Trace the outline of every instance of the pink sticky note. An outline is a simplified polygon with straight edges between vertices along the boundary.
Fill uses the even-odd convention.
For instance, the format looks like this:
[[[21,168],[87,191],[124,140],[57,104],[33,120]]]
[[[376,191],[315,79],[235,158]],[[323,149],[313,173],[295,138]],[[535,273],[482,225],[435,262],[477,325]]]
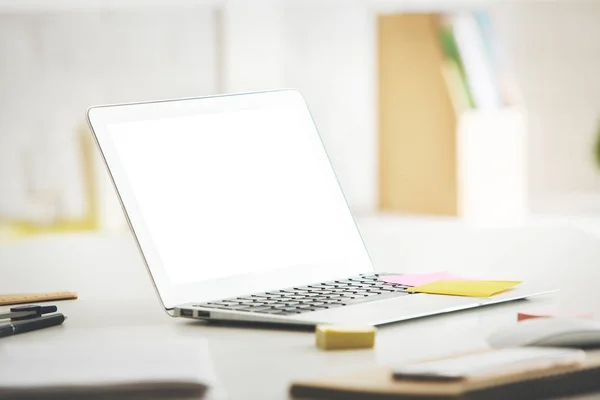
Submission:
[[[418,286],[441,280],[465,280],[465,279],[452,274],[447,272],[434,272],[436,273],[416,274],[396,275],[382,276],[378,278],[384,281],[384,282],[409,286]]]

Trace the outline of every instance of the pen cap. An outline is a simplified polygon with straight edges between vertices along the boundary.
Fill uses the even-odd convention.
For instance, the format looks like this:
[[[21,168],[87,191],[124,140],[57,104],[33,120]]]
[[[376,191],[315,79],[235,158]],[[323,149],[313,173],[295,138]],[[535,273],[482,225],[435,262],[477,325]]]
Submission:
[[[10,308],[10,312],[25,312],[30,311],[36,314],[31,314],[26,316],[11,318],[12,321],[26,320],[42,316],[44,314],[52,313],[57,311],[57,307],[53,305],[48,306],[32,305],[26,305],[20,306]]]

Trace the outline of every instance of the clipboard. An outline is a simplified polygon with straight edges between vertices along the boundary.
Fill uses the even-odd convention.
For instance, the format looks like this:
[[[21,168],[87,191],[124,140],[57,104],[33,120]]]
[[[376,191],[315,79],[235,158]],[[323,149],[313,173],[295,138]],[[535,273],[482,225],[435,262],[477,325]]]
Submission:
[[[295,399],[346,400],[412,399],[429,400],[501,400],[521,398],[538,400],[596,392],[600,392],[600,350],[586,352],[586,358],[580,365],[545,368],[505,375],[498,377],[492,376],[473,378],[461,381],[442,382],[397,380],[392,379],[393,369],[386,367],[339,376],[294,382],[290,388],[290,394]]]

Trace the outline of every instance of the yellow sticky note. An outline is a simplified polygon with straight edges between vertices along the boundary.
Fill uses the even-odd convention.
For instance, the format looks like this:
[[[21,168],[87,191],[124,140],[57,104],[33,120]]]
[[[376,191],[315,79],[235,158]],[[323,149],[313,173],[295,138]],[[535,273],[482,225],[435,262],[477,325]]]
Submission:
[[[511,288],[521,283],[520,281],[476,280],[441,280],[407,289],[408,292],[436,294],[475,297],[489,297]]]

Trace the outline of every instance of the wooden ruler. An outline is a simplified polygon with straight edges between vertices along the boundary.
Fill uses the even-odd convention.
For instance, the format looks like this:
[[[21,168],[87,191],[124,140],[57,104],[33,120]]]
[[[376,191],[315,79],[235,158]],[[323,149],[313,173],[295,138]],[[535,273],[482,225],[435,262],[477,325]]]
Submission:
[[[8,305],[28,303],[45,302],[45,301],[60,300],[77,299],[78,297],[77,293],[73,292],[56,292],[52,293],[45,293],[23,294],[5,294],[7,295],[0,294],[0,305]]]

